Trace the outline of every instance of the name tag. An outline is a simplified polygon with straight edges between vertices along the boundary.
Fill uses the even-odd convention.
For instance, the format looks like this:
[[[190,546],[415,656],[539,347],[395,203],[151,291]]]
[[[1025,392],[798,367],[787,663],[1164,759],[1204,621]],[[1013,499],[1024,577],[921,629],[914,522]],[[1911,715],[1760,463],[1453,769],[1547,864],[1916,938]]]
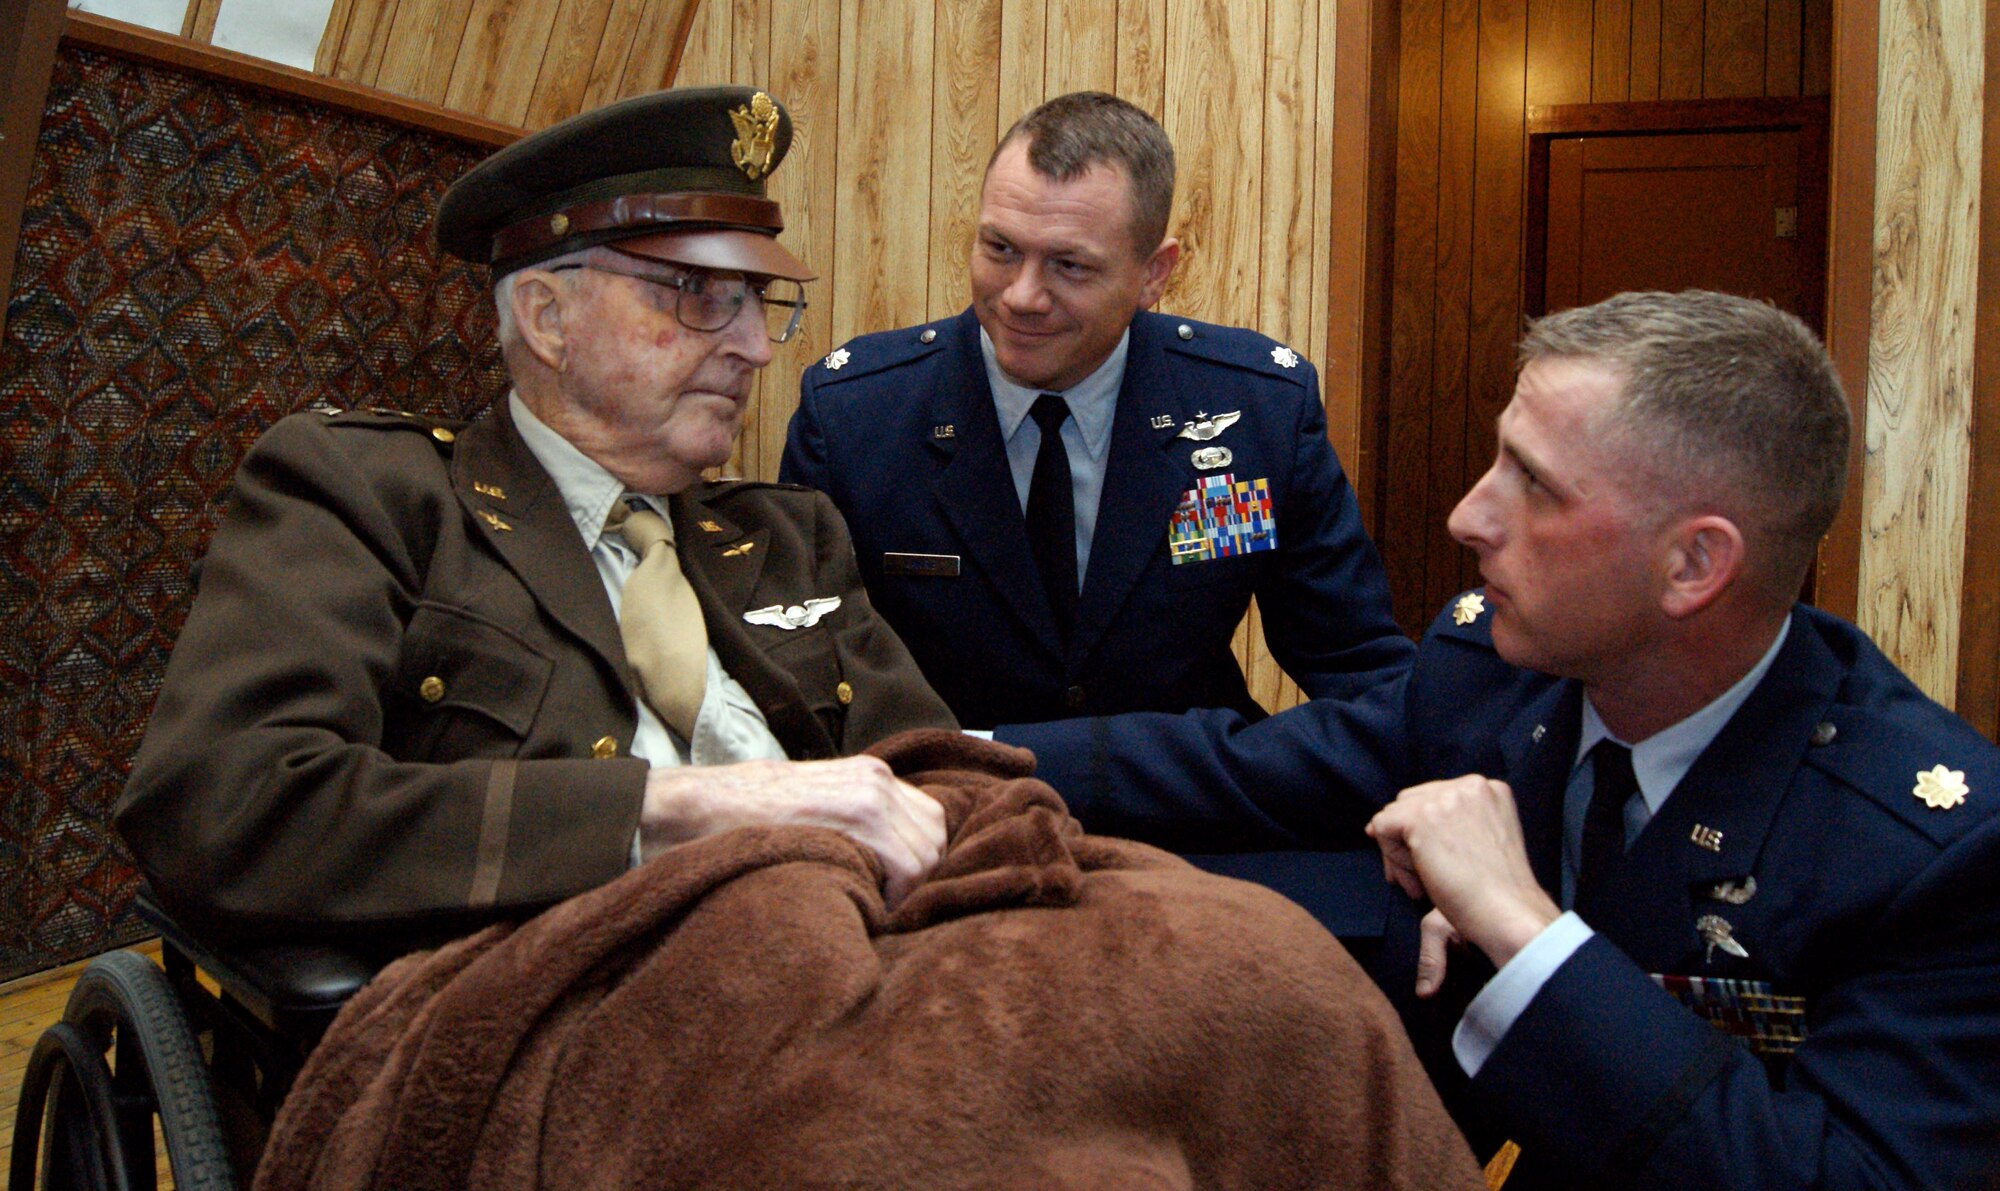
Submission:
[[[883,567],[885,575],[942,578],[957,578],[961,572],[961,558],[957,555],[885,552],[883,556]]]

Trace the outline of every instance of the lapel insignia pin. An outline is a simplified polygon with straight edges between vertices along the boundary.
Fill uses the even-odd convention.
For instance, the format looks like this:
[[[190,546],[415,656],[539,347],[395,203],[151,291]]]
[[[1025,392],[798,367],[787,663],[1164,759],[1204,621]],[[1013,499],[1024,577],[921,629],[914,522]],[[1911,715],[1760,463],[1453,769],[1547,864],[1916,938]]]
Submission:
[[[1165,429],[1174,425],[1174,417],[1169,414],[1159,414],[1151,418],[1150,424],[1153,429]]]
[[[1753,876],[1747,876],[1740,881],[1729,880],[1718,883],[1711,888],[1709,897],[1733,905],[1744,905],[1756,895],[1757,884]]]
[[[1695,824],[1690,835],[1691,842],[1709,851],[1717,853],[1721,852],[1724,835],[1722,831],[1700,824]]]
[[[729,115],[737,135],[731,146],[731,159],[750,181],[755,181],[769,170],[775,151],[775,140],[780,122],[779,112],[773,100],[765,92],[757,91],[746,106],[730,110]]]
[[[1241,410],[1219,414],[1211,418],[1204,412],[1198,411],[1195,420],[1188,422],[1177,436],[1196,441],[1205,441],[1213,439],[1241,418]]]
[[[955,438],[955,424],[941,424],[934,426],[932,432],[933,438],[938,440]]]
[[[721,528],[719,524],[712,520],[700,520],[697,525],[704,531],[710,533],[717,533],[721,532]]]
[[[1815,746],[1823,747],[1832,743],[1837,736],[1837,726],[1829,721],[1822,721],[1815,726],[1810,735],[1810,743]]]
[[[1199,470],[1211,470],[1231,465],[1234,456],[1228,447],[1212,446],[1197,449],[1193,452],[1191,459],[1193,466]]]
[[[1940,763],[1931,770],[1920,772],[1917,776],[1917,783],[1911,792],[1929,807],[1935,809],[1949,809],[1964,803],[1970,790],[1964,779],[1964,771],[1950,770]]]
[[[1299,362],[1299,358],[1296,353],[1287,347],[1279,346],[1273,348],[1271,355],[1273,361],[1283,368],[1290,369],[1295,368]]]
[[[833,350],[824,360],[824,366],[829,370],[837,371],[850,361],[851,355],[845,347]]]
[[[1713,953],[1719,949],[1732,956],[1739,958],[1748,958],[1748,952],[1733,936],[1733,928],[1728,921],[1717,915],[1703,915],[1695,921],[1695,930],[1706,946],[1704,962],[1712,962]]]
[[[1546,734],[1546,727],[1542,724],[1537,724],[1531,732],[1531,741],[1535,743],[1540,743]]]
[[[1476,620],[1485,609],[1483,595],[1475,592],[1465,594],[1456,602],[1453,612],[1454,625],[1465,626]]]
[[[502,501],[507,499],[503,489],[499,486],[475,481],[472,486],[475,492]]]
[[[777,604],[744,612],[744,620],[752,624],[774,626],[788,631],[816,625],[826,614],[841,606],[841,598],[837,597],[807,599],[803,605],[782,606]]]
[[[739,557],[749,554],[754,548],[756,542],[745,542],[738,545],[726,548],[720,552],[725,557]]]
[[[478,514],[493,530],[501,532],[510,532],[513,527],[497,515],[487,510],[477,510]]]

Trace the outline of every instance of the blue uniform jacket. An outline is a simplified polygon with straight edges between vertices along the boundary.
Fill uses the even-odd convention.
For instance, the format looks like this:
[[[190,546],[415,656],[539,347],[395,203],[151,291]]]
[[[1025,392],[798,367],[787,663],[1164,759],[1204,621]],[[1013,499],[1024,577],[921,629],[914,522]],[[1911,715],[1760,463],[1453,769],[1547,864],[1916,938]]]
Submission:
[[[1072,641],[1064,651],[1032,559],[979,346],[978,320],[970,310],[936,324],[859,337],[805,371],[780,476],[828,493],[848,523],[870,597],[962,723],[1012,741],[1018,726],[1070,716],[1215,707],[1247,719],[1262,718],[1229,643],[1254,594],[1272,654],[1310,697],[1340,699],[1392,680],[1406,669],[1415,650],[1391,618],[1386,579],[1328,438],[1314,368],[1265,335],[1142,312],[1135,317],[1108,452],[1102,497]],[[1380,935],[1387,905],[1371,850],[1334,859],[1316,855],[1195,856],[1204,867],[1266,883],[1307,906],[1334,932],[1350,940]],[[1176,565],[1169,554],[1169,523],[1183,495],[1209,476],[1268,483],[1277,547]],[[920,574],[889,554],[943,556],[955,560],[956,575]],[[1195,834],[1169,843],[1193,854],[1230,852],[1232,839]],[[1241,415],[1212,439],[1180,437],[1199,416]],[[1228,465],[1198,470],[1195,451],[1226,447]]]
[[[1453,979],[1433,1005],[1409,1006],[1418,907],[1397,898],[1384,979],[1477,1149],[1512,1138],[1524,1151],[1509,1186],[1744,1187],[1987,1186],[2000,1176],[2000,751],[1921,693],[1853,626],[1802,605],[1772,669],[1630,848],[1588,943],[1555,972],[1472,1082],[1460,1076],[1447,1044],[1464,1004],[1492,971],[1472,952],[1454,953]],[[1515,793],[1535,870],[1547,889],[1559,889],[1561,793],[1575,755],[1580,687],[1507,665],[1493,652],[1484,617],[1462,628],[1440,617],[1402,688],[1356,704],[1308,704],[1253,726],[1218,715],[1132,717],[1038,728],[1060,784],[1088,819],[1237,820],[1242,837],[1321,843],[1405,784],[1475,772],[1507,780]],[[1652,973],[1767,981],[1774,995],[1804,997],[1807,1037],[1792,1054],[1756,1058],[1662,990]],[[1970,790],[1961,805],[1935,809],[1916,795],[1919,774],[1943,764]],[[1706,914],[1725,919],[1746,957],[1708,949],[1694,924]]]
[[[1065,652],[1036,572],[979,348],[978,323],[970,310],[937,324],[863,336],[804,372],[780,477],[825,491],[847,519],[869,595],[963,725],[976,728],[1133,711],[1223,707],[1259,717],[1229,642],[1255,594],[1272,654],[1309,696],[1338,698],[1364,689],[1406,665],[1412,649],[1391,618],[1385,576],[1330,444],[1313,367],[1260,334],[1148,313],[1136,315],[1116,411],[1100,509],[1071,644]],[[1277,548],[1175,565],[1169,555],[1169,523],[1183,495],[1208,476],[1268,481]],[[910,574],[886,554],[949,556],[957,560],[957,575]],[[1242,417],[1207,441],[1178,437],[1201,414]],[[1191,456],[1204,447],[1225,447],[1234,458],[1224,467],[1198,471]]]

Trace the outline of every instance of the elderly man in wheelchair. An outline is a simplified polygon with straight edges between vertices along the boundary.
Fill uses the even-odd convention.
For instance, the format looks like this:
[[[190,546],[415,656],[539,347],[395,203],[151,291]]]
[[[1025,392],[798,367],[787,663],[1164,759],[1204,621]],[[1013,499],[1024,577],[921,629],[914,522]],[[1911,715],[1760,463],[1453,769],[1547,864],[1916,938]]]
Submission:
[[[811,271],[778,242],[779,208],[763,191],[791,141],[790,117],[764,92],[734,87],[662,92],[581,115],[505,148],[456,183],[438,211],[439,245],[492,268],[510,394],[470,426],[377,412],[300,413],[277,423],[246,456],[117,817],[151,887],[141,911],[163,932],[166,975],[130,952],[94,964],[31,1064],[16,1129],[43,1135],[49,1185],[146,1185],[157,1112],[178,1187],[289,1186],[790,1185],[1476,1185],[1477,1173],[1382,997],[1310,916],[1262,889],[1200,874],[1151,848],[1083,835],[1022,752],[964,736],[863,592],[844,527],[825,496],[789,486],[701,479],[729,458],[757,372],[797,328]],[[12,1186],[33,1181],[36,1146],[17,1142]]]

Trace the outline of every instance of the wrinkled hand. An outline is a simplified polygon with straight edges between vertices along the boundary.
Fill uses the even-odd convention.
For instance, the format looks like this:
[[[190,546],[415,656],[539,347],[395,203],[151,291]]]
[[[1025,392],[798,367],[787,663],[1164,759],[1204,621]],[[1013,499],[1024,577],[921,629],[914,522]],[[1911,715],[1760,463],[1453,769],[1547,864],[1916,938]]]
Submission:
[[[641,858],[647,860],[673,845],[742,826],[789,825],[827,827],[848,835],[879,857],[887,876],[885,900],[893,908],[936,865],[946,841],[945,813],[936,800],[895,777],[887,764],[872,756],[805,762],[758,761],[719,766],[655,768],[649,774],[640,820]]]
[[[1506,783],[1473,775],[1408,788],[1372,819],[1366,830],[1381,848],[1386,878],[1414,897],[1429,897],[1448,925],[1500,967],[1561,913],[1536,880],[1530,866],[1511,791]]]

